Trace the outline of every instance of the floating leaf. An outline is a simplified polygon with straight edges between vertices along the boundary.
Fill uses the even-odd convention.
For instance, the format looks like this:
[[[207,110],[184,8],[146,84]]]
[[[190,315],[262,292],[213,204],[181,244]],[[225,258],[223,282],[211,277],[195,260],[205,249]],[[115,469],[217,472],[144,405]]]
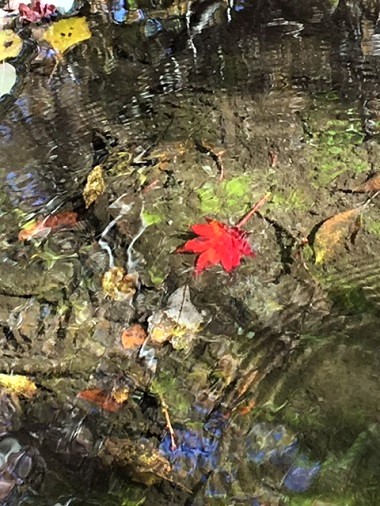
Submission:
[[[97,405],[103,409],[110,412],[115,412],[119,411],[123,404],[123,403],[127,401],[129,394],[129,389],[125,388],[114,388],[111,392],[107,392],[101,389],[90,389],[81,391],[77,395],[78,398],[83,399]]]
[[[83,193],[83,197],[87,208],[98,199],[98,197],[104,193],[106,186],[104,179],[104,175],[102,167],[98,165],[91,172],[88,176],[86,184]]]
[[[59,53],[61,54],[75,45],[90,38],[91,34],[86,18],[82,17],[75,17],[73,18],[63,19],[51,25],[46,31],[44,35],[44,39]]]
[[[113,267],[105,273],[102,279],[102,288],[107,295],[114,300],[120,301],[132,298],[136,291],[138,279],[137,273],[128,274],[122,267]]]
[[[17,77],[16,70],[12,65],[7,62],[3,62],[0,66],[0,99],[4,95],[10,93],[12,89],[16,82]]]
[[[122,345],[124,349],[131,349],[141,347],[147,337],[147,333],[143,326],[139,324],[134,324],[128,328],[123,331],[121,338]]]
[[[353,191],[359,193],[365,193],[376,192],[380,191],[380,174],[377,174],[368,180],[352,190]]]
[[[62,212],[55,214],[51,215],[45,218],[40,218],[27,223],[19,233],[18,239],[23,241],[28,240],[35,238],[39,238],[44,237],[49,234],[52,229],[67,227],[72,227],[77,223],[78,215],[76,212]]]
[[[207,219],[207,224],[196,224],[191,227],[192,231],[200,237],[185,242],[184,246],[176,250],[177,253],[199,253],[195,267],[195,275],[199,275],[204,270],[219,263],[225,271],[230,272],[239,265],[243,256],[256,256],[246,238],[246,233],[237,227],[230,227],[216,220]]]
[[[17,395],[21,395],[29,398],[33,396],[37,392],[37,388],[34,382],[33,382],[25,376],[19,375],[14,375],[0,374],[0,387],[8,391]]]
[[[5,29],[0,31],[0,62],[9,58],[14,58],[18,56],[21,50],[22,46],[22,40],[19,35],[17,35],[14,31],[9,29]]]
[[[350,233],[362,209],[363,208],[355,208],[335,215],[324,221],[317,231],[313,242],[313,246],[315,254],[315,262],[318,264],[322,263],[332,258],[343,241],[350,236]]]

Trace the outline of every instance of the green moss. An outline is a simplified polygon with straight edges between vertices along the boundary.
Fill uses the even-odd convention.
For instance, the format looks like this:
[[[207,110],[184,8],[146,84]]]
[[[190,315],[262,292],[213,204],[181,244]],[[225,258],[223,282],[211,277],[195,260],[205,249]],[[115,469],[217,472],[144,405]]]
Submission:
[[[181,385],[179,379],[173,377],[170,371],[161,371],[152,382],[151,387],[151,391],[156,394],[163,397],[169,408],[170,413],[173,419],[181,420],[185,420],[191,408],[190,404],[190,400],[185,397],[182,393],[184,389]]]
[[[336,287],[332,290],[330,290],[330,296],[332,300],[340,310],[344,310],[346,313],[355,314],[372,313],[376,309],[366,296],[361,287],[357,286],[339,286],[341,287]]]
[[[380,237],[380,220],[374,220],[370,218],[366,218],[364,224],[364,229],[369,233],[376,236],[376,237]]]
[[[353,109],[345,109],[334,101],[329,100],[325,97],[319,97],[315,102],[315,109],[311,112],[307,122],[307,130],[311,138],[309,144],[307,159],[312,168],[309,176],[314,179],[315,186],[319,187],[327,185],[345,172],[364,173],[370,169],[366,150],[363,146],[365,136],[362,127],[358,114]]]
[[[163,217],[159,214],[146,211],[144,211],[142,215],[144,225],[149,226],[159,223],[163,221]]]
[[[200,209],[203,214],[215,214],[229,216],[236,214],[241,214],[245,212],[252,201],[251,179],[246,175],[243,175],[234,178],[228,181],[223,181],[221,184],[208,182],[198,189],[197,192],[200,204]]]
[[[271,208],[277,208],[281,210],[286,211],[293,209],[304,211],[308,210],[311,204],[308,198],[301,189],[296,189],[292,192],[287,194],[278,194],[274,193],[271,198],[270,205]]]

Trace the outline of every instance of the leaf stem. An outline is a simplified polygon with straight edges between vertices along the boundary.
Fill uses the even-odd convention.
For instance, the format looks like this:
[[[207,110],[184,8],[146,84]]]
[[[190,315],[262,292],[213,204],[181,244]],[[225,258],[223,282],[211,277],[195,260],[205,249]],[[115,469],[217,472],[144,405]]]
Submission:
[[[255,213],[267,202],[271,195],[272,194],[268,193],[262,197],[253,207],[235,226],[235,227],[239,229],[246,225],[246,224]]]

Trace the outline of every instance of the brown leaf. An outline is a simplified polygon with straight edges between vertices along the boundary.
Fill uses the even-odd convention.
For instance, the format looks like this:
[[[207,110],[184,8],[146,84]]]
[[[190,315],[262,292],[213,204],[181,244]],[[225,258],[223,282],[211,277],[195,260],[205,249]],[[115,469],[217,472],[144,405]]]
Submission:
[[[131,349],[141,347],[147,337],[147,333],[143,326],[139,324],[135,324],[124,330],[121,336],[121,342],[124,349]]]
[[[50,233],[50,231],[55,229],[74,226],[77,222],[78,218],[78,214],[75,212],[63,212],[51,215],[44,218],[39,218],[38,220],[34,220],[25,225],[23,229],[19,233],[18,239],[21,241],[28,240],[39,237],[44,237]]]
[[[109,393],[104,390],[95,388],[81,391],[77,395],[78,398],[83,399],[97,405],[103,409],[110,412],[115,412],[119,411],[123,404],[128,398],[128,392],[125,388],[121,389],[115,389]]]
[[[314,238],[313,245],[315,256],[315,263],[319,264],[331,259],[335,254],[342,242],[349,237],[359,215],[363,209],[361,206],[335,215],[324,221],[317,231]]]
[[[365,182],[354,188],[352,191],[358,193],[367,193],[380,191],[380,174],[377,174]]]

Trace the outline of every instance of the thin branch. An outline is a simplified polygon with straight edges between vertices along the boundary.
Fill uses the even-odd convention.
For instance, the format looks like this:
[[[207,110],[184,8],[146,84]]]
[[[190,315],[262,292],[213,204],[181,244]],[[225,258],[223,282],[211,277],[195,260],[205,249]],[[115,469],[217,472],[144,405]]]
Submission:
[[[245,216],[235,225],[235,227],[240,229],[241,228],[246,225],[246,224],[253,215],[267,202],[271,195],[272,194],[268,193],[266,195],[261,198]]]
[[[167,428],[169,432],[171,440],[171,451],[175,451],[177,448],[177,446],[175,442],[175,435],[174,430],[172,426],[169,414],[168,407],[162,395],[159,395],[159,397],[161,405],[162,412],[165,418],[167,426]]]

